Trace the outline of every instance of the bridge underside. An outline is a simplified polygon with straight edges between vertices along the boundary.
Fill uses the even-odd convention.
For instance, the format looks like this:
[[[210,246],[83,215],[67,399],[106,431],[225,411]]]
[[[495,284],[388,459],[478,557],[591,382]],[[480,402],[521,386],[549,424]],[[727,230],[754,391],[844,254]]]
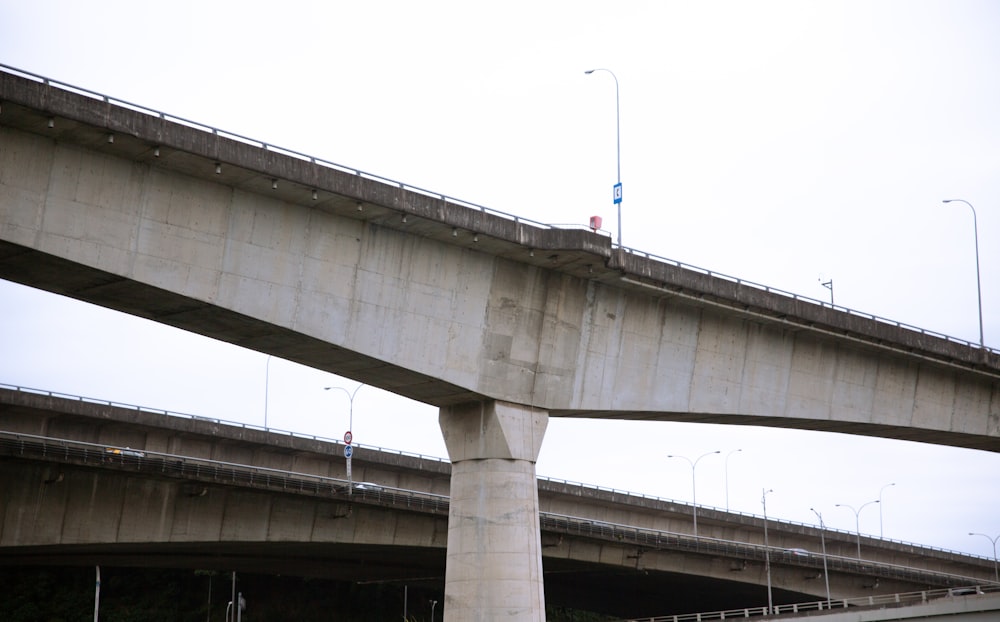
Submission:
[[[475,394],[444,381],[401,368],[270,323],[136,281],[0,240],[0,278],[150,320],[349,378],[387,390],[421,402],[440,406],[483,399]]]
[[[0,72],[0,238],[0,276],[148,318],[345,376],[442,408],[442,426],[453,465],[445,605],[446,620],[539,619],[544,615],[534,464],[548,415],[595,415],[686,420],[684,413],[698,413],[697,422],[758,423],[780,414],[784,425],[823,430],[835,419],[840,432],[900,434],[909,439],[1000,451],[1000,356],[750,286],[636,255],[589,231],[560,230],[503,218],[434,196],[207,131]],[[476,428],[478,410],[495,411],[498,431]],[[513,503],[506,493],[516,486],[526,494]]]
[[[481,395],[439,379],[423,375],[249,316],[37,251],[0,240],[0,278],[189,331],[379,387],[414,400],[440,407],[488,399]],[[943,431],[930,432],[923,428],[823,419],[801,419],[784,416],[771,417],[716,413],[550,410],[549,416],[664,421],[760,426],[856,434],[1000,452],[1000,438]]]
[[[4,101],[0,121],[6,175],[0,176],[0,277],[149,319],[347,377],[438,407],[494,400],[543,408],[549,415],[737,423],[875,435],[1000,451],[997,375],[1000,357],[992,353],[612,248],[608,239],[586,231],[545,227],[501,217],[408,188],[340,170],[0,73]]]
[[[358,583],[389,583],[443,590],[446,551],[435,548],[319,543],[172,543],[14,547],[5,549],[0,565],[9,567],[78,566],[168,568],[306,577]],[[571,560],[543,557],[546,604],[553,607],[565,607],[624,617],[646,617],[671,612],[677,613],[741,608],[753,604],[766,605],[766,590],[761,586],[659,571],[625,569]],[[800,602],[815,600],[815,596],[774,589],[775,602]]]

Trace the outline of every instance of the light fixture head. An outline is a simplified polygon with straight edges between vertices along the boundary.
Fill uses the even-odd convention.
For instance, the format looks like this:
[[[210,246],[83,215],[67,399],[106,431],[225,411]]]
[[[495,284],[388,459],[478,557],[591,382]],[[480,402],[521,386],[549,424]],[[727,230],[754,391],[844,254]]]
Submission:
[[[114,143],[114,135],[110,133],[107,136],[107,143],[112,144]]]
[[[153,152],[154,157],[159,157],[160,155],[160,150],[159,146],[155,146]]]
[[[271,184],[272,189],[277,189],[278,185],[278,183],[277,179],[272,179],[272,186]]]
[[[49,117],[47,123],[47,127],[50,128],[54,128],[55,122],[55,121],[54,117]]]
[[[596,69],[592,69],[588,70],[584,70],[586,71],[584,73],[588,75],[593,73],[595,70]]]
[[[314,189],[312,192],[312,200],[318,200],[318,191]]]
[[[215,165],[215,173],[217,174],[221,174],[222,170],[221,163],[218,163],[218,161]]]

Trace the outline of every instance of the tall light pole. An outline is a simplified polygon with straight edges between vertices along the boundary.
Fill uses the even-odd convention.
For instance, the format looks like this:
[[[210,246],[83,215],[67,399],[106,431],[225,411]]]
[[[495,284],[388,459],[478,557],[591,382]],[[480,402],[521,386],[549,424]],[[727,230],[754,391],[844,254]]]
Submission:
[[[969,532],[969,535],[977,535],[982,536],[990,540],[993,546],[994,561],[995,573],[995,579],[998,584],[1000,584],[1000,570],[998,570],[997,551],[997,543],[1000,539],[1000,535],[994,538],[991,537],[983,533]]]
[[[344,392],[349,398],[349,424],[348,429],[344,435],[346,467],[346,474],[348,481],[348,494],[352,496],[353,492],[352,461],[353,451],[352,443],[353,439],[353,401],[358,391],[365,385],[360,383],[352,392],[342,387],[337,386],[325,387],[324,390],[338,389]]]
[[[879,500],[874,500],[863,504],[856,510],[851,506],[846,504],[835,504],[835,507],[846,507],[855,513],[856,519],[857,549],[857,558],[861,560],[860,537],[859,514],[866,506],[879,503]]]
[[[727,455],[724,462],[725,468],[724,475],[725,473],[725,491],[726,507],[727,513],[729,510],[728,480],[728,461],[730,456],[734,453],[741,452],[743,449],[738,449],[730,451]]]
[[[773,612],[773,606],[770,563],[768,536],[767,527],[766,500],[766,494],[773,493],[773,489],[762,490],[762,501],[764,516],[764,536],[765,558],[765,564],[767,584],[768,610],[768,616]]]
[[[710,455],[722,453],[719,449],[699,456],[696,460],[692,461],[688,458],[684,456],[674,455],[668,455],[667,458],[679,458],[685,460],[691,465],[692,473],[692,492],[693,522],[693,527],[694,535],[698,536],[697,527],[697,510],[696,495],[695,472],[696,465],[701,459]]]
[[[617,243],[620,248],[622,244],[621,229],[621,211],[622,193],[620,157],[620,125],[619,84],[616,75],[611,70],[603,68],[596,68],[583,72],[588,75],[598,71],[604,71],[608,73],[613,77],[615,82],[616,104],[616,138],[617,160],[617,182],[613,190],[614,203],[616,204],[617,208],[618,228]]]
[[[813,508],[810,508],[818,517],[820,525],[821,547],[823,559],[824,574],[827,598],[827,605],[829,610],[831,607],[831,597],[829,583],[827,560],[827,555],[825,545],[825,525],[821,514]]]
[[[962,202],[969,206],[973,213],[974,231],[976,266],[977,284],[979,319],[980,345],[984,346],[983,320],[980,269],[978,245],[978,232],[976,212],[972,204],[965,200],[961,199],[951,199],[949,200],[943,200],[943,203],[958,202]]]
[[[880,533],[880,538],[884,540],[883,523],[883,513],[882,494],[885,489],[889,487],[895,486],[895,483],[891,483],[881,487],[878,498],[879,506]]]
[[[825,282],[822,281],[822,278],[820,278],[820,283],[823,287],[827,288],[830,292],[831,306],[834,306],[834,293],[833,280],[832,278]]]
[[[96,572],[96,579],[94,613],[94,622],[99,622],[99,609],[100,589],[101,585],[100,570],[100,565],[95,566]]]
[[[329,390],[336,389],[344,392],[348,396],[349,402],[349,421],[348,432],[352,432],[353,428],[353,401],[358,391],[366,385],[361,384],[353,390],[355,391],[349,391],[342,387],[336,386],[324,387],[324,390]]]

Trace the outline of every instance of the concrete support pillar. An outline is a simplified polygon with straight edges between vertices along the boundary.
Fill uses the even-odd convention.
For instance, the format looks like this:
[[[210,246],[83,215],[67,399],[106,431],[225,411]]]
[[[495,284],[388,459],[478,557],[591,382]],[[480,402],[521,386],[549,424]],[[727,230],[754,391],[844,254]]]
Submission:
[[[444,622],[543,622],[545,618],[538,497],[535,466],[548,420],[546,412],[502,402],[484,402],[441,408],[439,420],[452,464],[451,497],[448,530],[444,614]]]

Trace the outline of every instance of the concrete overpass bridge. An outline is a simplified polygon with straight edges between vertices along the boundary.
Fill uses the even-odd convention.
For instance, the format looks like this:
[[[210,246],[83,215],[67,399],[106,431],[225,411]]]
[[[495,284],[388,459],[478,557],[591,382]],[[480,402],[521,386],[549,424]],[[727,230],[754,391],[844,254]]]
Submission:
[[[591,231],[546,227],[88,92],[8,69],[0,73],[0,277],[151,319],[355,379],[441,408],[440,422],[452,464],[445,619],[538,619],[543,608],[542,549],[539,526],[535,462],[549,416],[605,417],[767,425],[883,436],[996,451],[1000,448],[1000,352],[681,266],[626,249]]]
[[[355,582],[396,582],[443,589],[451,465],[443,460],[360,447],[355,456],[356,487],[349,486],[342,443],[259,428],[13,388],[0,388],[0,455],[7,503],[0,520],[0,564],[22,566],[30,564],[176,567],[331,578]],[[764,547],[762,517],[700,507],[699,538],[692,534],[692,507],[678,502],[542,479],[538,483],[545,591],[550,603],[626,617],[720,609],[759,609],[767,604],[765,561],[770,560],[774,602],[789,608],[827,598],[839,603],[891,598],[894,594],[989,583],[994,572],[991,560],[864,536],[862,560],[856,557],[856,534],[769,519],[769,547]],[[820,537],[829,556],[821,556]]]

